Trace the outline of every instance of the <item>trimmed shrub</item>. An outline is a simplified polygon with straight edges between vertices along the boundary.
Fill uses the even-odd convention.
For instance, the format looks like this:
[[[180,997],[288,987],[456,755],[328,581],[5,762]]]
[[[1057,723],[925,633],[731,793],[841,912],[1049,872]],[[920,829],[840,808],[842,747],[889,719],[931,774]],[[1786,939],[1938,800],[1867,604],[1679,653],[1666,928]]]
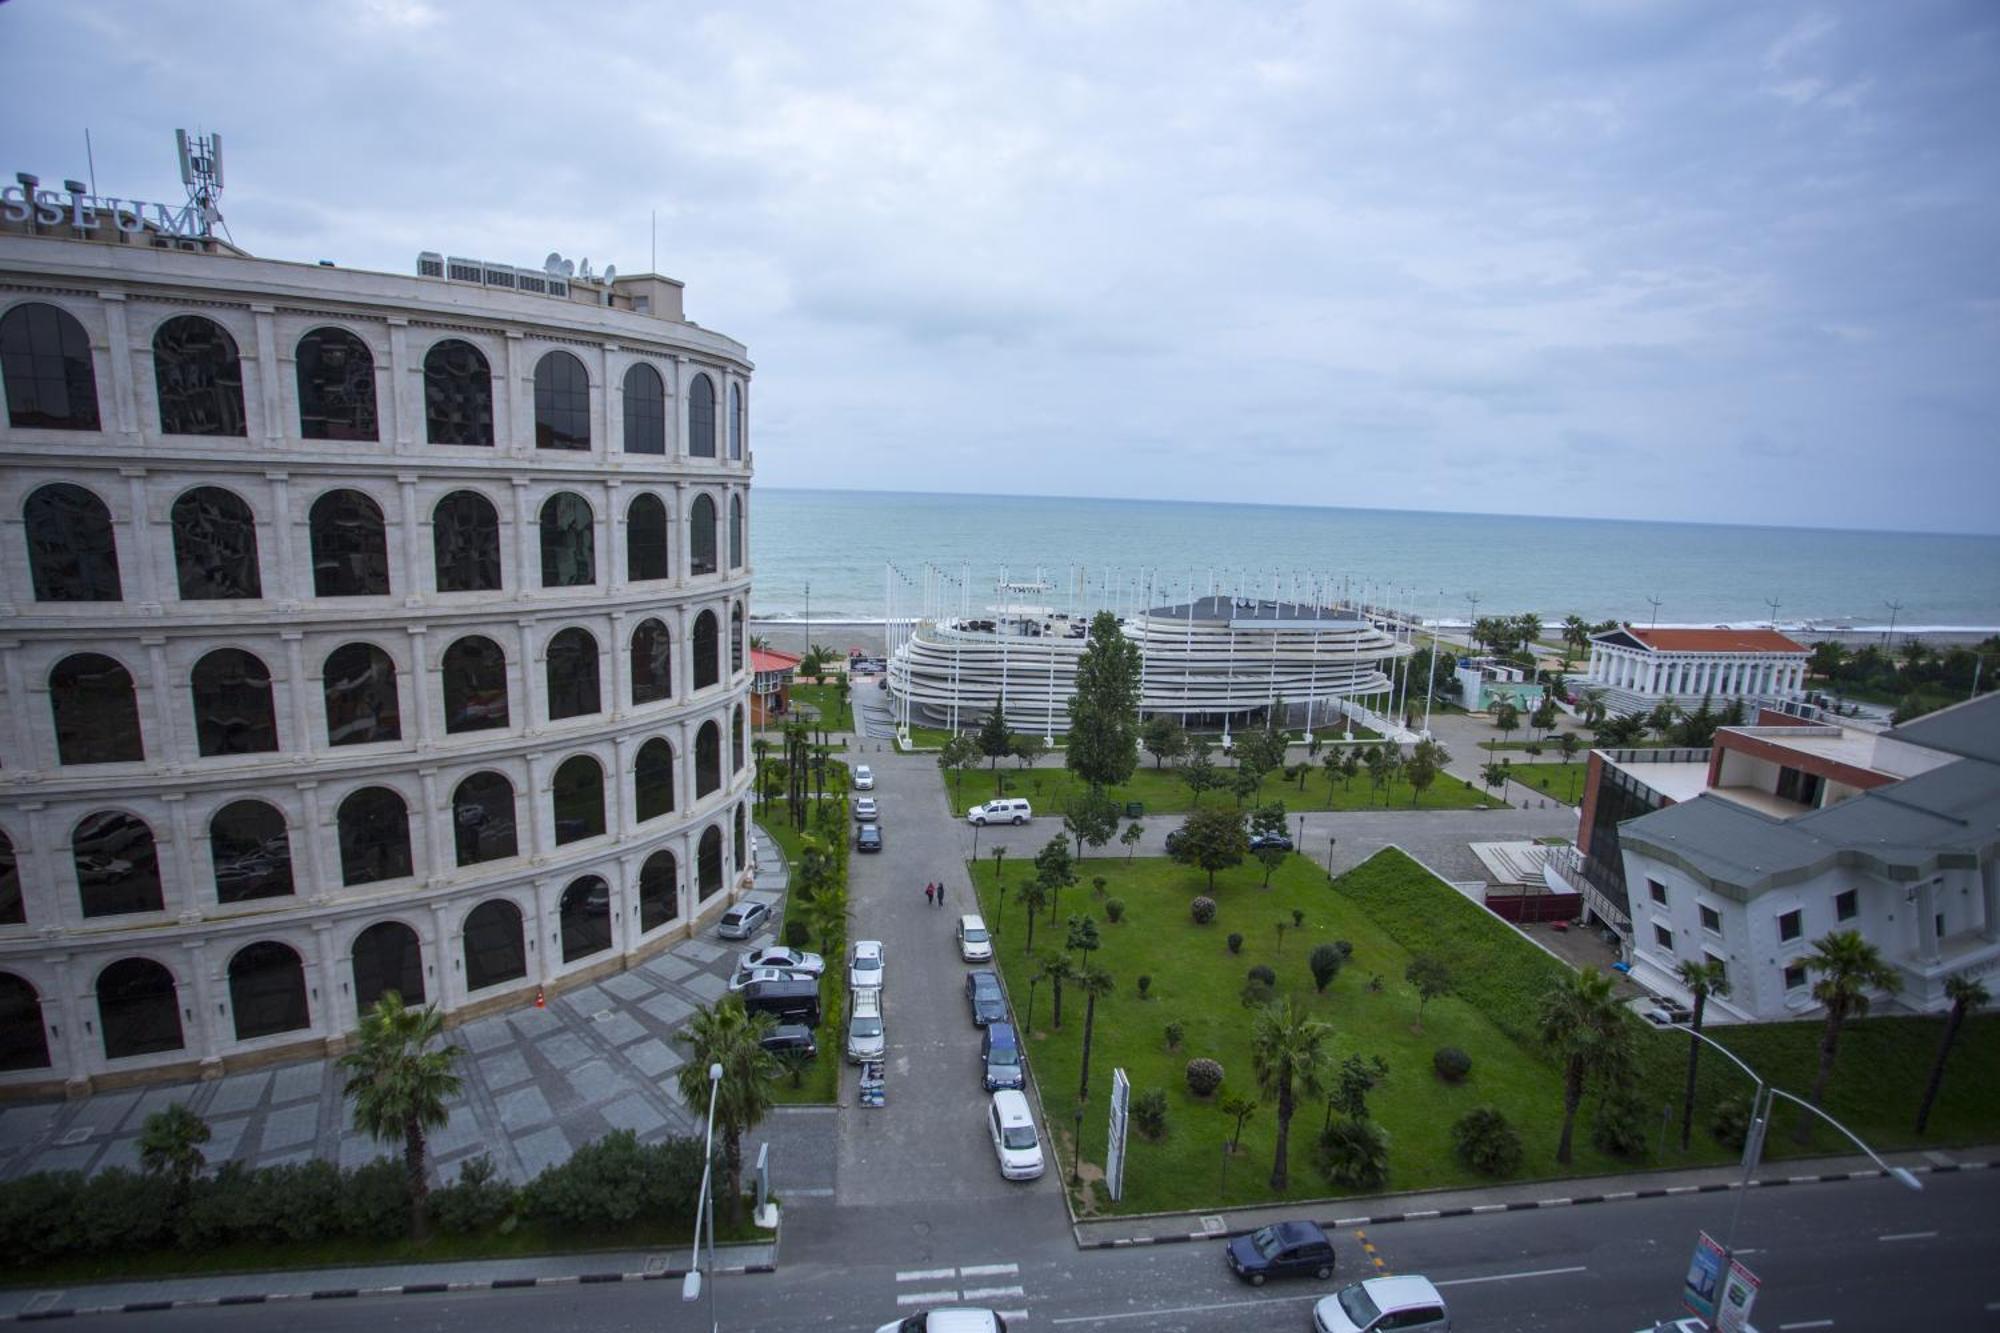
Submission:
[[[1239,954],[1243,943],[1243,936],[1237,932],[1232,932],[1227,937],[1226,941],[1229,951],[1233,954]]]
[[[1191,901],[1190,910],[1194,922],[1199,925],[1206,925],[1213,921],[1216,915],[1217,907],[1215,900],[1206,896],[1198,896]]]
[[[1523,1147],[1519,1136],[1503,1114],[1488,1105],[1469,1111],[1454,1124],[1452,1131],[1454,1146],[1459,1158],[1470,1168],[1482,1174],[1499,1177],[1511,1175],[1519,1169],[1523,1158]]]
[[[1647,1108],[1636,1086],[1627,1079],[1607,1089],[1599,1098],[1591,1122],[1591,1141],[1600,1149],[1615,1156],[1633,1158],[1645,1156],[1648,1118]]]
[[[1164,1033],[1166,1044],[1169,1050],[1178,1049],[1185,1037],[1185,1024],[1179,1021],[1170,1021],[1165,1026]]]
[[[1130,1116],[1142,1134],[1150,1139],[1157,1140],[1164,1137],[1167,1131],[1168,1103],[1164,1089],[1154,1088],[1140,1094],[1131,1101]]]
[[[1251,967],[1247,974],[1249,981],[1258,982],[1270,987],[1275,987],[1277,979],[1275,971],[1267,965],[1259,964]]]
[[[1337,976],[1346,959],[1336,945],[1324,943],[1314,947],[1309,956],[1308,965],[1314,980],[1316,991],[1322,993]]]
[[[1434,1054],[1433,1061],[1434,1073],[1445,1082],[1456,1084],[1461,1082],[1469,1075],[1472,1065],[1471,1057],[1461,1049],[1447,1046],[1438,1048]]]
[[[1315,1163],[1328,1182],[1337,1187],[1355,1191],[1373,1191],[1385,1187],[1389,1175],[1388,1134],[1371,1119],[1344,1117],[1332,1123],[1320,1136],[1315,1146]]]
[[[433,1191],[431,1198],[432,1215],[441,1229],[452,1234],[468,1234],[481,1231],[498,1223],[511,1212],[515,1204],[516,1192],[512,1186],[497,1178],[497,1169],[489,1155],[482,1154],[462,1163],[457,1182]]]
[[[408,1175],[401,1160],[382,1157],[358,1167],[348,1177],[338,1206],[342,1230],[348,1236],[363,1239],[394,1240],[406,1236],[409,1230],[411,1205]]]
[[[811,940],[811,932],[806,922],[801,919],[788,917],[784,929],[784,938],[787,946],[795,950],[805,951],[809,947]]]
[[[1259,964],[1250,968],[1240,996],[1242,1003],[1248,1008],[1270,1003],[1275,993],[1276,973],[1266,965]]]
[[[1220,1087],[1224,1078],[1224,1068],[1220,1063],[1210,1058],[1202,1057],[1189,1061],[1184,1072],[1190,1093],[1202,1097],[1210,1096]]]
[[[633,1132],[621,1129],[580,1149],[566,1162],[542,1172],[523,1192],[522,1207],[531,1215],[584,1230],[606,1231],[640,1218],[672,1217],[685,1209],[698,1191],[703,1153],[700,1139],[670,1139],[654,1146],[639,1145]]]
[[[1739,1095],[1726,1098],[1716,1105],[1711,1119],[1710,1132],[1720,1144],[1732,1150],[1741,1151],[1747,1140],[1751,1110],[1749,1096]]]
[[[1351,960],[1354,950],[1352,943],[1344,939],[1334,941],[1334,947],[1339,951],[1344,961]]]
[[[1126,904],[1123,899],[1114,897],[1105,900],[1104,907],[1107,921],[1114,924],[1121,922],[1124,916]]]
[[[1147,974],[1141,974],[1137,979],[1137,986],[1139,997],[1143,1000],[1147,998],[1152,980],[1151,976]]]

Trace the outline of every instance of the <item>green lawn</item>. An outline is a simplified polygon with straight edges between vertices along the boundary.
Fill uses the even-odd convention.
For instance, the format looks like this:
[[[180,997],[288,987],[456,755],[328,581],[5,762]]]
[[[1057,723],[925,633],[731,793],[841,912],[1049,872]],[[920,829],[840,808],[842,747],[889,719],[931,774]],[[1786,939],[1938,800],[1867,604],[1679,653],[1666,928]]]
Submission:
[[[1194,926],[1186,905],[1205,886],[1203,874],[1161,860],[1088,859],[1057,909],[1060,917],[1090,911],[1105,941],[1095,960],[1117,979],[1116,993],[1099,1003],[1082,1144],[1086,1169],[1103,1159],[1111,1069],[1125,1067],[1137,1094],[1156,1087],[1167,1091],[1170,1129],[1159,1143],[1131,1136],[1122,1213],[1265,1202],[1275,1135],[1271,1106],[1259,1106],[1223,1179],[1228,1122],[1215,1103],[1232,1090],[1255,1095],[1248,1046],[1250,1018],[1237,997],[1248,967],[1261,961],[1278,972],[1279,985],[1335,1027],[1334,1054],[1382,1055],[1392,1071],[1371,1097],[1373,1116],[1392,1135],[1390,1188],[1399,1190],[1478,1183],[1450,1152],[1450,1124],[1473,1105],[1497,1105],[1523,1134],[1526,1178],[1559,1175],[1553,1156],[1560,1123],[1560,1082],[1534,1037],[1539,998],[1562,973],[1562,965],[1402,855],[1390,850],[1328,885],[1323,873],[1303,858],[1292,857],[1263,890],[1261,869],[1248,865],[1218,877],[1218,919]],[[1877,1018],[1848,1024],[1827,1108],[1880,1149],[1916,1145],[1909,1125],[1941,1025],[1936,1018]],[[1969,1019],[1923,1146],[1991,1141],[2000,1130],[2000,1015]],[[1063,1028],[1051,1029],[1049,987],[1035,987],[1029,1052],[1051,1129],[1066,1146],[1076,1102],[1083,1007],[1066,995]],[[1705,1131],[1715,1104],[1745,1090],[1745,1080],[1718,1057],[1703,1060],[1693,1150],[1654,1151],[1633,1162],[1600,1152],[1590,1141],[1591,1098],[1579,1115],[1572,1175],[1735,1160]],[[1716,1029],[1715,1036],[1788,1091],[1809,1088],[1820,1025],[1810,1022]],[[1028,1017],[1031,972],[1022,910],[998,902],[991,863],[973,867],[1017,1017]],[[1678,1108],[1687,1039],[1635,1021],[1633,1036],[1647,1105]],[[1412,1029],[1416,998],[1401,977],[1413,951],[1435,952],[1451,961],[1457,993],[1431,1003],[1420,1034]],[[1291,1198],[1334,1194],[1312,1164],[1312,1144],[1324,1116],[1324,1102],[1303,1101],[1293,1126]],[[1314,994],[1306,960],[1313,946],[1337,938],[1354,944],[1353,958],[1324,996]],[[1227,1071],[1222,1095],[1200,1100],[1186,1090],[1184,1064],[1197,1055],[1219,1059]],[[1473,1072],[1462,1086],[1445,1085],[1431,1072],[1431,1053],[1449,1043],[1472,1055]],[[1110,925],[1088,884],[1098,874],[1127,906],[1123,923]],[[1183,1048],[1169,1052],[1162,1033],[1170,1020],[1186,1026]],[[1766,1156],[1797,1155],[1789,1137],[1773,1129]],[[1035,931],[1038,952],[1060,943],[1044,914]],[[1828,1130],[1804,1151],[1833,1152],[1842,1146]],[[1019,885],[1028,867],[1009,864],[1005,883]],[[1226,949],[1231,930],[1246,936],[1240,956]],[[1302,930],[1288,928],[1293,907],[1307,913]],[[1152,976],[1149,999],[1137,995],[1140,974]]]
[[[823,729],[832,732],[850,733],[855,730],[850,699],[844,702],[837,686],[830,684],[794,684],[789,695],[794,705],[807,705],[818,713]]]
[[[1516,763],[1508,765],[1508,772],[1514,781],[1573,805],[1580,799],[1583,781],[1589,766],[1580,754],[1575,761],[1565,764],[1558,762]]]
[[[1384,791],[1372,787],[1365,770],[1350,782],[1338,778],[1330,786],[1322,769],[1307,776],[1303,789],[1276,772],[1266,775],[1260,789],[1245,805],[1280,801],[1292,812],[1378,808],[1411,809],[1412,790],[1406,782],[1396,781]],[[1159,769],[1143,764],[1127,783],[1108,789],[1119,806],[1134,800],[1143,803],[1146,815],[1184,813],[1194,807],[1189,789],[1173,768]],[[1003,762],[999,774],[1006,794],[1027,796],[1041,813],[1060,817],[1062,803],[1077,784],[1067,770],[1048,768],[1025,770]],[[1414,809],[1476,808],[1501,805],[1497,797],[1489,799],[1448,775],[1440,775]],[[995,796],[996,776],[982,767],[964,772],[962,783],[954,774],[950,786],[955,814]],[[1203,792],[1201,804],[1234,807],[1235,797],[1225,789]],[[1225,777],[1234,775],[1232,769],[1218,768]]]

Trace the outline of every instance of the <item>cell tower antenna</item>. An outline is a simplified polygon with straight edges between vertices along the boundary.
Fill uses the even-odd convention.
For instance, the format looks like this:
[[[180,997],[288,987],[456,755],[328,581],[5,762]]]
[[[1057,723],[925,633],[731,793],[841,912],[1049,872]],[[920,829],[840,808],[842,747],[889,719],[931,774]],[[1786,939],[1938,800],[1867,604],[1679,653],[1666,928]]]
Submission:
[[[222,140],[219,132],[205,135],[176,129],[176,139],[182,180],[187,189],[190,206],[195,208],[203,237],[212,237],[218,227],[233,242],[219,207],[219,199],[224,186]]]

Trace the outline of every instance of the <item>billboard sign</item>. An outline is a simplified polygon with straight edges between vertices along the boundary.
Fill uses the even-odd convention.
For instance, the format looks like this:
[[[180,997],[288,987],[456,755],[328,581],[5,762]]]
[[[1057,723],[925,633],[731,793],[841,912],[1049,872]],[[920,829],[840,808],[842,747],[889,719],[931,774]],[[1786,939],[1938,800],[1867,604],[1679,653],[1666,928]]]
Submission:
[[[1716,1326],[1723,1333],[1746,1333],[1749,1328],[1749,1315],[1760,1285],[1760,1280],[1738,1260],[1733,1260],[1724,1282],[1716,1316]]]
[[[1125,1157],[1130,1094],[1129,1080],[1123,1068],[1114,1068],[1106,1165],[1106,1181],[1111,1198],[1115,1201],[1122,1200],[1122,1179]]]
[[[1713,1325],[1725,1267],[1725,1251],[1704,1231],[1700,1236],[1684,1280],[1683,1305],[1687,1310]]]

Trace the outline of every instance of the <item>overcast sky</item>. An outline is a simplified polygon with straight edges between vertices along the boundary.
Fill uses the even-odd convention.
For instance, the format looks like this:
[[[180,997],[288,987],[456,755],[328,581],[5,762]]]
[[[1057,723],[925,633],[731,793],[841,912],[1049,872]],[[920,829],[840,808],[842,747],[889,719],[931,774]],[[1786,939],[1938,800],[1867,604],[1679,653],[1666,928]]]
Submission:
[[[172,129],[200,125],[226,135],[226,216],[236,241],[261,255],[408,271],[422,249],[538,267],[548,251],[643,271],[656,208],[659,270],[686,281],[689,316],[747,342],[754,360],[753,431],[760,484],[1176,498],[2000,532],[2000,5],[1881,0],[1842,4],[1445,2],[1211,6],[1162,3],[896,4],[203,3],[16,0],[0,7],[9,171],[83,177],[87,125],[104,194],[178,198]]]

